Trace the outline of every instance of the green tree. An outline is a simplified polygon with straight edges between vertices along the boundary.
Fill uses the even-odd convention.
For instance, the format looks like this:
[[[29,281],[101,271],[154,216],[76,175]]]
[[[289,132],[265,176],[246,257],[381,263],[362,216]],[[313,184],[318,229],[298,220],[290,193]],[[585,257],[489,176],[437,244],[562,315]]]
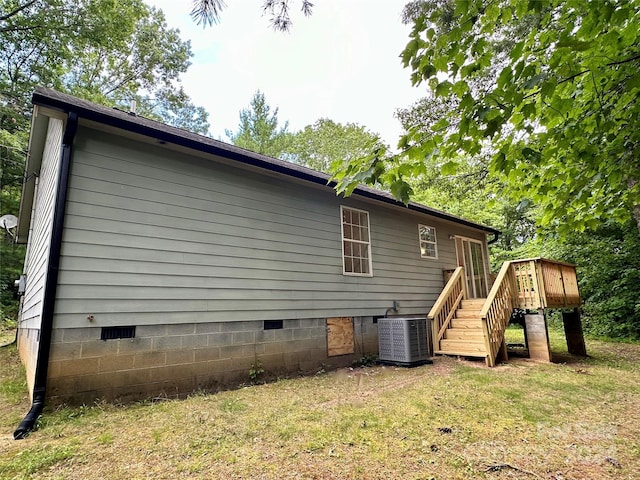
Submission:
[[[5,130],[0,130],[0,217],[7,214],[17,215],[19,204],[22,176],[22,167],[25,155],[23,148],[23,140],[18,136],[8,134]],[[0,229],[0,324],[7,318],[16,318],[18,303],[15,297],[14,282],[22,272],[22,264],[25,253],[25,247],[14,243],[12,235],[4,229]]]
[[[320,171],[329,173],[332,165],[336,168],[341,168],[346,163],[352,160],[367,155],[371,150],[384,145],[379,135],[371,132],[364,127],[354,123],[340,124],[328,119],[319,119],[312,125],[308,125],[302,130],[294,134],[290,145],[287,149],[287,159]]]
[[[190,128],[199,133],[208,132],[207,114],[204,109],[195,107],[180,86],[179,77],[188,68],[191,52],[189,43],[181,40],[177,30],[168,28],[162,12],[146,5],[142,0],[123,0],[116,2],[108,0],[38,0],[27,2],[20,6],[15,0],[0,0],[0,127],[13,133],[18,129],[27,129],[31,94],[36,85],[47,86],[104,104],[128,108],[130,100],[137,100],[141,111],[152,118],[170,121],[177,119],[177,126]]]
[[[276,158],[280,158],[286,153],[291,142],[291,135],[288,131],[288,121],[280,128],[278,124],[278,108],[272,109],[268,104],[264,94],[258,90],[251,99],[249,108],[240,110],[240,120],[237,133],[226,130],[226,134],[230,141],[235,145],[249,150]]]
[[[538,209],[527,199],[515,202],[506,194],[502,179],[489,173],[490,156],[485,154],[476,156],[460,155],[446,159],[436,156],[421,157],[408,155],[402,158],[402,165],[410,172],[406,179],[413,192],[412,198],[416,201],[474,221],[495,227],[502,231],[497,242],[491,246],[492,266],[497,270],[505,260],[539,255],[539,245],[529,242],[536,237]],[[432,127],[457,107],[456,98],[427,96],[409,107],[397,110],[396,115],[406,132],[419,133],[425,142],[436,134]],[[406,7],[410,13],[409,7],[416,8],[425,2],[414,2]]]
[[[580,290],[583,301],[584,325],[587,332],[594,335],[616,338],[640,339],[640,256],[640,240],[633,220],[623,224],[605,225],[587,234],[575,232],[560,239],[551,237],[542,242],[542,255],[564,259],[579,266],[577,270]]]
[[[180,75],[188,69],[191,52],[189,43],[181,40],[177,30],[167,28],[163,13],[146,5],[142,0],[22,0],[0,0],[0,215],[9,214],[17,215],[28,139],[31,109],[30,98],[36,85],[50,87],[111,106],[128,108],[131,100],[137,100],[139,114],[206,135],[209,127],[206,112],[192,103],[180,85]],[[13,297],[13,282],[21,271],[25,248],[12,244],[12,238],[6,233],[0,233],[0,295],[1,319],[16,314],[18,304]]]
[[[405,161],[380,163],[382,159],[373,157],[352,166],[351,176],[340,178],[342,188],[347,190],[357,173],[373,169],[374,176],[394,176],[405,182],[418,171],[422,160],[437,157],[445,169],[459,157],[487,155],[489,172],[505,182],[514,199],[529,198],[541,208],[541,224],[555,226],[564,234],[574,229],[597,229],[602,223],[615,222],[624,224],[633,217],[640,228],[640,170],[638,156],[640,99],[640,43],[637,26],[640,19],[639,0],[586,2],[581,0],[543,0],[528,2],[517,0],[430,1],[426,7],[414,10],[411,39],[402,55],[405,65],[411,68],[413,84],[426,82],[433,96],[454,99],[455,108],[431,127],[432,135],[425,137],[422,129],[416,128],[400,139]],[[404,201],[412,190],[408,187],[395,189]]]

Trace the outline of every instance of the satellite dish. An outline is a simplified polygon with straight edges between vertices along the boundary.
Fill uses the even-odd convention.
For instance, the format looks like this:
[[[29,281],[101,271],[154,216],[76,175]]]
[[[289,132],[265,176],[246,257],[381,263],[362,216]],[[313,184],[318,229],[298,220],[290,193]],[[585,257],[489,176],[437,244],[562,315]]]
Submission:
[[[8,233],[13,237],[15,237],[14,233],[10,230],[16,228],[18,224],[18,218],[11,214],[7,214],[0,217],[0,227],[5,228]]]

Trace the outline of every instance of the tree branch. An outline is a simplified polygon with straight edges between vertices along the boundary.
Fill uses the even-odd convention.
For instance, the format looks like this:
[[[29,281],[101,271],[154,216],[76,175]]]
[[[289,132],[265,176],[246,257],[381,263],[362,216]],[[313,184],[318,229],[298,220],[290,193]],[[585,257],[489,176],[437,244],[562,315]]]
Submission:
[[[25,4],[16,8],[16,9],[4,15],[0,16],[0,21],[5,21],[21,12],[23,10],[29,7],[34,4],[38,0],[31,0]]]
[[[35,30],[44,28],[47,26],[43,24],[35,24],[37,25],[25,26],[19,26],[21,27],[16,26],[0,27],[0,33],[14,32],[27,31]]]
[[[638,54],[623,60],[612,62],[605,65],[608,66],[614,66],[626,63],[632,62],[632,61],[640,59],[640,54]]]
[[[605,64],[605,66],[610,67],[627,63],[632,62],[636,60],[640,60],[640,54],[638,54],[623,60],[612,62]],[[563,79],[558,81],[558,85],[568,82],[591,71],[590,69],[586,69]],[[530,94],[523,97],[523,99],[527,99],[540,93],[540,88],[538,90]]]
[[[596,97],[600,106],[600,110],[604,113],[604,107],[602,103],[601,94],[598,90],[598,89],[593,71],[591,71],[591,77],[593,86],[596,93]]]

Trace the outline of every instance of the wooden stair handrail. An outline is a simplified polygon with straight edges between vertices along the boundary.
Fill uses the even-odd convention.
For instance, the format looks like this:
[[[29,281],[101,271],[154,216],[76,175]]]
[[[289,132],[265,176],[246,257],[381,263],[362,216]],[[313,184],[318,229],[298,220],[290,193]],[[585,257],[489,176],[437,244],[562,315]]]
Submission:
[[[504,334],[515,304],[514,303],[515,279],[511,266],[511,262],[505,261],[479,314],[483,325],[483,332],[485,340],[486,358],[487,365],[491,367],[495,365],[496,356],[504,340]]]
[[[500,290],[501,285],[504,280],[508,277],[511,272],[511,261],[505,261],[502,266],[500,271],[494,283],[480,312],[480,317],[486,317],[487,314]]]
[[[428,317],[432,318],[438,315],[444,306],[446,301],[455,285],[461,278],[464,274],[464,269],[461,265],[454,270],[454,271],[438,298],[428,313]]]
[[[441,338],[448,327],[452,318],[455,315],[457,308],[452,308],[447,315],[441,327],[437,333],[439,339]],[[459,305],[464,296],[462,291],[460,292],[454,301],[454,305]]]
[[[567,263],[540,258],[523,259],[504,262],[479,313],[483,334],[487,365],[491,367],[495,365],[497,355],[501,348],[505,355],[504,334],[514,308],[529,309],[571,307],[577,307],[581,304],[575,266]],[[444,338],[457,309],[461,308],[462,300],[467,298],[467,283],[463,267],[457,267],[428,314],[428,319],[432,321],[433,329],[433,345],[435,353],[448,353],[440,348],[441,342]]]
[[[462,300],[466,298],[466,278],[463,267],[459,266],[454,271],[435,303],[428,313],[427,318],[432,324],[433,347],[434,351],[440,350],[440,343],[457,309],[460,305]]]

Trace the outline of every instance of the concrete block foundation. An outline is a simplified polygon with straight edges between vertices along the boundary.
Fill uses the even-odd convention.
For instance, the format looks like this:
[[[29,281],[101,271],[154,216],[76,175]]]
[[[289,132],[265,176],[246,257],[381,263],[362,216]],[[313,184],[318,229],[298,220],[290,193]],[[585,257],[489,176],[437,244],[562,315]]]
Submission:
[[[375,354],[378,350],[377,326],[371,317],[355,317],[354,322],[354,354],[328,357],[326,319],[306,319],[284,320],[281,329],[264,329],[264,321],[138,326],[134,337],[101,341],[101,327],[93,327],[66,329],[54,329],[49,367],[47,393],[49,404],[86,404],[101,399],[118,402],[125,402],[160,396],[181,396],[197,390],[211,391],[250,381],[249,370],[256,361],[260,361],[267,377],[312,371],[322,367],[336,367],[345,366],[366,354]],[[23,349],[33,349],[31,338],[25,337]]]

